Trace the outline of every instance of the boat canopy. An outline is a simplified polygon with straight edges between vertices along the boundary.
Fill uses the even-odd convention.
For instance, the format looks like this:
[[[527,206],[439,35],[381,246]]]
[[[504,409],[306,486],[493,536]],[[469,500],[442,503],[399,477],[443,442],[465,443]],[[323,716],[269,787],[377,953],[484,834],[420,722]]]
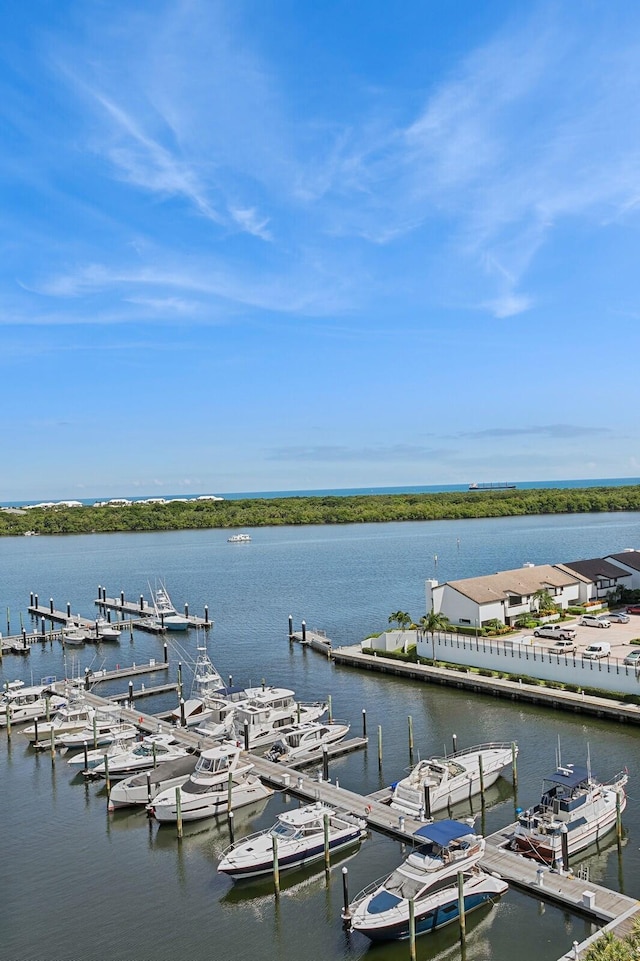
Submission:
[[[414,837],[424,840],[429,840],[443,847],[455,840],[473,833],[473,829],[469,824],[453,820],[445,819],[422,827],[414,833]]]
[[[568,787],[569,789],[573,789],[589,779],[589,770],[585,767],[573,767],[560,767],[550,776],[545,778],[545,781],[551,783]]]

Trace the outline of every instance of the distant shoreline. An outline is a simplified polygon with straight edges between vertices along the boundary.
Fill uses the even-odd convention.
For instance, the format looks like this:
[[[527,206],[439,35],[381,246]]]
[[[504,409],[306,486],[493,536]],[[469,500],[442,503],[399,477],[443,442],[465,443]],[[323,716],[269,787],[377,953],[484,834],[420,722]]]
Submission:
[[[0,511],[0,536],[133,532],[153,532],[200,529],[248,529],[272,526],[331,525],[465,519],[533,515],[587,514],[640,511],[640,484],[632,485],[550,488],[523,488],[504,490],[460,490],[437,493],[335,495],[211,500],[179,499],[165,501],[107,504],[103,506],[54,506],[25,509],[4,509]]]

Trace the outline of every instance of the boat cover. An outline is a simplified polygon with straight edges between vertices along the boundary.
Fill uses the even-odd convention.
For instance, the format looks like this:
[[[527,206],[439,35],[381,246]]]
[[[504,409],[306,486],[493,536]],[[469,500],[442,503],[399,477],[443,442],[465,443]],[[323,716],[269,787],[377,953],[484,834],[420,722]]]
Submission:
[[[416,838],[429,840],[444,847],[458,838],[466,836],[473,833],[473,829],[469,824],[453,820],[446,819],[421,827],[413,834]]]
[[[570,768],[559,768],[550,776],[545,778],[546,782],[562,785],[572,789],[589,779],[589,770],[585,767],[577,767],[573,766]]]

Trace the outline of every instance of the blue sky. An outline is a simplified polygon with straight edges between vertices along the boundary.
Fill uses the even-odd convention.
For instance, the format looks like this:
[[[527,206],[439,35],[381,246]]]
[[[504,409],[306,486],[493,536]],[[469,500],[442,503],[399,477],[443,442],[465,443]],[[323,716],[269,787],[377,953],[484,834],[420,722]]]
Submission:
[[[1,351],[0,500],[453,483],[640,475],[638,412],[640,356],[640,13],[634,1],[552,3],[446,0],[390,2],[280,0],[164,2],[34,0],[5,4],[0,15]]]

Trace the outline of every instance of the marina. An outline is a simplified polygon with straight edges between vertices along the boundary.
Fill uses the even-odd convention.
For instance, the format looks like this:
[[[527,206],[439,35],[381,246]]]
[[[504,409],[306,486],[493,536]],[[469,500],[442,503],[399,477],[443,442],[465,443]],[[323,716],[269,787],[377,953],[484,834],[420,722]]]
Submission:
[[[383,629],[391,609],[420,613],[424,553],[438,553],[439,564],[461,563],[467,529],[480,532],[483,523],[465,526],[393,525],[389,527],[274,532],[245,552],[228,551],[221,531],[219,556],[209,547],[210,533],[135,537],[144,551],[162,550],[152,567],[165,571],[176,593],[186,592],[177,569],[181,568],[199,608],[209,593],[216,622],[208,647],[219,673],[247,684],[285,684],[303,701],[327,701],[351,724],[350,739],[362,732],[368,747],[329,758],[326,779],[321,758],[308,768],[269,762],[252,754],[251,762],[274,793],[263,803],[234,811],[235,838],[268,828],[280,813],[300,803],[350,803],[368,825],[372,838],[345,861],[336,856],[328,876],[321,865],[282,876],[278,899],[269,878],[238,886],[216,871],[231,831],[226,815],[184,826],[182,841],[177,838],[176,825],[151,823],[138,808],[115,810],[105,821],[105,785],[77,783],[48,751],[35,755],[16,733],[0,741],[11,775],[0,782],[0,803],[15,812],[17,836],[37,821],[11,799],[18,796],[45,798],[58,828],[45,842],[61,877],[84,870],[68,843],[81,831],[91,842],[93,867],[102,877],[110,914],[119,924],[112,950],[117,956],[167,958],[179,950],[204,961],[207,949],[192,921],[211,913],[221,951],[233,961],[241,957],[234,946],[240,916],[245,941],[284,958],[358,959],[367,953],[367,939],[357,931],[342,935],[341,869],[347,865],[351,896],[398,865],[418,823],[401,823],[387,803],[392,785],[423,757],[452,752],[454,731],[460,747],[493,741],[518,743],[518,784],[513,787],[508,771],[478,799],[456,806],[453,817],[475,816],[475,830],[487,840],[481,868],[500,872],[510,887],[493,907],[472,912],[467,920],[467,959],[507,961],[514,936],[514,918],[522,935],[521,961],[556,961],[587,941],[611,917],[626,925],[635,908],[637,851],[632,839],[638,822],[632,771],[620,842],[614,832],[572,863],[572,878],[544,868],[541,890],[535,863],[505,849],[498,852],[500,867],[492,868],[493,835],[497,846],[516,822],[515,810],[528,808],[540,798],[540,784],[552,761],[540,748],[562,736],[564,756],[583,759],[589,742],[595,771],[609,777],[634,758],[634,724],[613,724],[603,715],[577,714],[548,703],[498,696],[479,682],[493,680],[476,675],[475,689],[425,682],[420,675],[364,670],[312,652],[309,644],[287,643],[286,620],[290,610],[327,629],[323,638],[333,653],[353,650],[377,623]],[[26,674],[84,677],[84,667],[112,672],[119,665],[162,662],[164,643],[168,644],[167,682],[175,682],[178,664],[183,663],[183,687],[189,690],[197,642],[191,639],[188,657],[169,635],[158,638],[134,628],[134,638],[106,647],[96,660],[95,647],[65,653],[60,645],[34,645],[29,660],[6,656],[1,666],[4,680]],[[47,595],[95,596],[90,586],[105,577],[104,546],[108,541],[113,569],[107,579],[136,583],[127,570],[131,537],[77,539],[96,548],[95,563],[65,576],[66,553],[57,560],[59,583],[49,583],[33,564],[32,550],[56,550],[60,540],[24,537],[18,546],[30,556],[27,575],[14,560],[6,596],[15,612],[26,582],[46,584]],[[116,880],[124,870],[130,882],[161,898],[171,892],[182,908],[152,928],[134,915]],[[175,689],[121,710],[148,734],[171,728],[164,718],[176,708]],[[29,870],[10,893],[7,907],[15,920],[0,951],[3,961],[21,956],[17,941],[21,911],[17,898],[28,880],[32,894],[44,894],[42,882]],[[459,934],[455,923],[418,940],[419,958],[435,958],[456,948]],[[56,955],[100,960],[100,948],[82,931],[66,946],[63,934]],[[46,907],[32,935],[46,956],[45,938],[61,928]],[[335,578],[341,577],[347,589],[352,570],[360,570],[371,591],[336,595]],[[402,556],[402,564],[386,563],[384,598],[370,563],[381,549],[385,557]],[[123,690],[117,678],[92,686],[86,697],[104,699]],[[239,598],[250,582],[254,603],[244,612]],[[408,945],[401,942],[384,957],[407,959]],[[620,547],[631,537],[628,519],[614,517],[610,523],[624,525]],[[180,730],[181,741],[197,749],[199,734]],[[553,554],[551,522],[545,519],[544,548]],[[529,553],[536,560],[531,531],[540,521],[527,518]],[[453,531],[451,559],[442,543],[443,529]],[[523,536],[520,521],[507,526],[519,544]],[[306,920],[304,940],[295,934],[301,915]],[[413,763],[409,743],[408,716],[413,720]],[[407,572],[415,569],[417,585],[412,593]],[[7,856],[17,856],[17,845],[10,838]],[[509,552],[509,537],[501,537],[500,551]],[[602,532],[611,550],[612,527]],[[207,578],[193,572],[206,566]]]

